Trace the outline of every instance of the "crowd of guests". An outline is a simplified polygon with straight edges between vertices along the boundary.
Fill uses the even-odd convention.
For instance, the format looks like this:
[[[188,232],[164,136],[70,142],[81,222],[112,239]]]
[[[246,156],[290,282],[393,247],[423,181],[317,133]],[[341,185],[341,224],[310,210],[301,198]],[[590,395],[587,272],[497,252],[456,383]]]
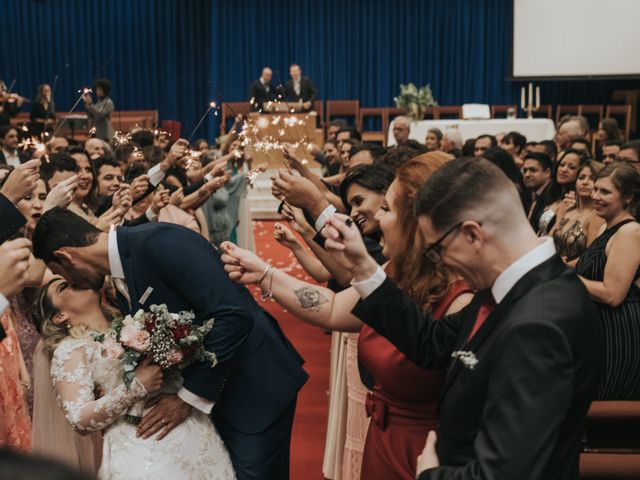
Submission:
[[[331,364],[332,382],[324,472],[326,478],[415,479],[416,461],[423,448],[427,430],[435,430],[446,369],[421,370],[390,342],[362,321],[354,311],[359,298],[353,274],[327,251],[322,233],[332,213],[343,212],[357,226],[368,252],[409,299],[434,318],[450,315],[469,305],[475,291],[457,270],[444,265],[434,243],[428,256],[413,205],[420,189],[441,166],[460,157],[486,160],[500,169],[516,190],[520,213],[538,237],[551,237],[562,262],[575,271],[598,308],[603,364],[595,400],[640,400],[639,301],[640,256],[637,251],[640,230],[635,219],[640,189],[640,141],[622,142],[614,119],[604,119],[596,133],[596,152],[592,152],[585,118],[574,116],[561,119],[556,138],[540,142],[529,142],[519,131],[497,136],[483,135],[463,142],[458,129],[430,129],[423,143],[409,139],[411,120],[400,116],[392,124],[397,146],[388,149],[361,142],[360,132],[340,121],[331,123],[323,149],[314,153],[323,170],[322,179],[287,150],[290,167],[300,175],[282,170],[273,180],[273,194],[283,202],[281,212],[288,224],[276,224],[276,240],[288,247],[313,279],[328,286],[321,289],[273,268],[265,261],[230,244],[224,244],[231,273],[241,265],[237,280],[257,284],[296,317],[333,333]],[[455,225],[439,241],[453,233]]]
[[[470,260],[449,252],[459,236],[482,258],[499,262],[494,248],[493,257],[474,242],[490,243],[495,227],[516,257],[522,243],[555,252],[580,283],[565,291],[591,297],[596,306],[599,329],[598,346],[585,361],[597,379],[597,388],[577,387],[579,404],[566,403],[574,429],[560,434],[571,452],[560,458],[569,479],[577,466],[579,431],[590,400],[640,400],[640,250],[640,228],[636,219],[640,188],[640,141],[623,142],[615,120],[604,119],[593,134],[585,118],[573,115],[559,120],[556,138],[531,143],[518,131],[464,140],[457,129],[430,129],[423,143],[410,139],[411,120],[400,116],[393,121],[394,148],[362,142],[361,132],[341,120],[330,123],[324,145],[309,148],[321,168],[313,169],[288,146],[282,147],[289,167],[274,174],[272,194],[282,202],[279,210],[284,222],[276,224],[275,239],[289,249],[315,282],[306,283],[275,268],[252,253],[252,227],[246,199],[251,156],[238,137],[243,119],[239,118],[217,149],[204,140],[171,139],[165,131],[134,130],[124,139],[115,139],[105,113],[113,110],[109,82],[96,81],[97,104],[87,95],[83,98],[96,126],[96,136],[81,144],[51,135],[45,143],[20,147],[21,133],[7,122],[0,129],[0,308],[3,339],[0,346],[0,444],[24,451],[55,452],[42,430],[52,410],[41,405],[52,400],[34,389],[48,374],[48,359],[42,347],[41,312],[33,311],[40,290],[53,276],[30,252],[29,239],[44,212],[57,207],[66,208],[105,232],[116,226],[162,221],[184,225],[220,247],[232,280],[255,284],[297,318],[332,333],[331,388],[323,475],[332,479],[411,479],[436,466],[431,450],[424,449],[428,432],[440,429],[446,443],[440,449],[443,476],[422,478],[451,478],[462,469],[487,466],[472,448],[477,437],[488,443],[495,426],[471,407],[467,435],[454,431],[444,392],[450,387],[450,359],[435,358],[426,349],[410,347],[411,341],[450,342],[459,333],[455,321],[471,310],[486,308],[478,302],[494,282],[475,281],[492,274],[468,267]],[[383,287],[398,309],[395,328],[373,327],[365,303]],[[94,471],[99,460],[99,435],[86,438],[72,437],[74,454],[56,452],[85,471]],[[55,109],[50,86],[42,85],[34,102],[30,129],[53,132]],[[290,95],[298,95],[304,109],[310,109],[313,99],[297,65],[291,67]],[[402,317],[415,318],[422,312],[434,321],[408,340],[402,338]],[[252,89],[263,104],[271,98],[271,71],[267,67]],[[467,343],[489,333],[481,322],[464,332]],[[449,222],[448,210],[474,213],[480,217]],[[495,293],[487,314],[512,300],[505,291],[501,298]],[[372,279],[364,275],[365,256],[374,263]],[[509,473],[528,466],[531,460],[526,454],[519,467],[509,464]],[[554,466],[544,465],[534,478],[542,478]],[[113,302],[113,288],[105,288],[104,298]],[[577,301],[589,318],[591,304]],[[552,238],[539,244],[536,236]],[[561,449],[548,457],[556,461]],[[603,360],[595,362],[599,347]],[[425,234],[438,230],[439,238]]]

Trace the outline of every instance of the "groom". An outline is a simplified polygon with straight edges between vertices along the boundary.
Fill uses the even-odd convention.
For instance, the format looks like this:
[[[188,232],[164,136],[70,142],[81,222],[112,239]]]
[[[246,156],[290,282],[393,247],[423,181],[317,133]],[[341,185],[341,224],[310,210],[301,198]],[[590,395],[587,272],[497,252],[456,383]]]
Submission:
[[[288,341],[275,320],[257,304],[248,290],[230,281],[223,268],[218,251],[203,237],[183,227],[164,223],[152,223],[129,228],[121,227],[104,233],[68,210],[55,208],[42,215],[33,234],[34,255],[43,260],[54,273],[61,275],[77,288],[101,289],[107,274],[113,277],[122,311],[130,314],[154,304],[166,304],[170,312],[192,310],[198,323],[214,318],[214,327],[204,340],[205,349],[216,354],[218,364],[213,368],[208,363],[195,363],[183,370],[184,385],[177,395],[164,395],[145,416],[138,428],[138,434],[147,437],[160,431],[159,439],[184,420],[193,408],[212,414],[216,426],[230,453],[238,479],[289,479],[289,445],[297,393],[308,377],[301,367],[303,360]]]

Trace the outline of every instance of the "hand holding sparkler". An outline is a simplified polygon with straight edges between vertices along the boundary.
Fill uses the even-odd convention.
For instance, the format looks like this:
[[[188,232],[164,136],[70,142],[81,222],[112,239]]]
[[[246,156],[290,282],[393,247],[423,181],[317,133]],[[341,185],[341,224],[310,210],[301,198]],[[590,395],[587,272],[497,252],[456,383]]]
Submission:
[[[327,202],[324,196],[311,181],[305,178],[293,175],[285,170],[280,170],[274,181],[274,186],[284,197],[290,205],[305,209],[310,209],[315,203],[320,204]]]
[[[145,174],[137,177],[132,181],[130,188],[130,192],[131,196],[134,201],[138,199],[144,195],[149,188],[149,176]]]
[[[9,175],[0,192],[2,194],[13,203],[15,204],[27,196],[31,194],[36,187],[39,179],[39,169],[41,162],[37,159],[33,159],[22,164],[15,168]]]
[[[184,194],[183,189],[184,188],[180,187],[171,194],[169,199],[169,203],[174,206],[179,207],[180,207],[184,198]]]
[[[164,187],[160,183],[154,193],[152,203],[150,207],[152,212],[156,215],[159,215],[161,209],[168,205],[170,198],[170,191]]]
[[[118,191],[114,193],[112,200],[112,206],[114,210],[121,210],[123,215],[130,209],[132,205],[131,186],[125,183],[121,183]]]
[[[98,221],[95,225],[98,229],[105,232],[109,230],[112,225],[116,225],[121,223],[126,212],[126,210],[113,208],[109,210],[99,217]]]
[[[51,189],[46,198],[43,209],[45,212],[56,207],[67,208],[73,199],[74,194],[77,187],[77,182],[78,176],[74,175],[60,182]]]

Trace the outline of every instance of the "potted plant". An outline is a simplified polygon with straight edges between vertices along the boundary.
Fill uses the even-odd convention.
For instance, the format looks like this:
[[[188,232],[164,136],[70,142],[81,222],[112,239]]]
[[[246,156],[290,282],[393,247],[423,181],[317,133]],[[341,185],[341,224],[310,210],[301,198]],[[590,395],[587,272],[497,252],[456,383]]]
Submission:
[[[400,94],[396,97],[394,97],[394,101],[397,107],[406,110],[408,116],[415,120],[423,119],[427,109],[432,106],[436,106],[437,102],[435,101],[429,84],[423,86],[418,89],[412,82],[406,85],[400,84]]]

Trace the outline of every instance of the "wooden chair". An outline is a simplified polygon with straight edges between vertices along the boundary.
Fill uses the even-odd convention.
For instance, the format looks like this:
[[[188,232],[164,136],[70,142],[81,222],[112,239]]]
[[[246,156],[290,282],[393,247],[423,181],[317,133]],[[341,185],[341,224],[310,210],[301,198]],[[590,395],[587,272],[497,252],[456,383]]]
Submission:
[[[604,113],[604,105],[596,105],[580,104],[579,107],[579,114],[585,117],[589,123],[590,127],[590,132],[592,133],[597,130],[599,123],[602,121]]]
[[[585,424],[585,431],[583,439],[583,452],[580,458],[580,478],[587,480],[598,480],[635,479],[640,478],[640,401],[593,401],[589,410]]]
[[[227,131],[227,123],[230,118],[232,122],[235,120],[235,115],[248,115],[250,111],[250,102],[224,102],[222,106],[221,118],[220,131],[221,134],[225,134]]]
[[[325,124],[324,117],[324,102],[321,100],[315,100],[313,106],[314,111],[317,113],[317,128],[324,129]]]
[[[640,454],[634,453],[607,453],[595,452],[593,453],[582,453],[580,456],[580,468],[579,478],[582,480],[637,480],[640,476]]]
[[[360,113],[360,105],[359,100],[326,100],[326,115],[325,120],[327,124],[331,122],[334,117],[353,117],[356,128],[360,129],[359,123]]]
[[[396,107],[387,107],[385,109],[387,117],[387,121],[390,122],[396,117],[399,116],[405,116],[408,112],[404,109]]]
[[[386,108],[360,108],[360,116],[358,122],[361,128],[363,142],[380,142],[384,146],[386,146],[386,142],[388,130],[388,114]],[[380,130],[365,130],[366,120],[368,118],[378,118],[380,122]]]
[[[556,117],[555,121],[556,125],[562,117],[566,115],[580,115],[580,109],[581,105],[566,105],[558,104],[556,110]]]
[[[30,119],[30,113],[28,112],[19,112],[16,116],[10,119],[10,124],[15,127],[27,123],[29,123]]]
[[[161,129],[169,133],[173,141],[179,139],[181,135],[181,122],[174,120],[163,120],[161,124]]]
[[[462,118],[461,106],[435,106],[435,119],[449,118],[458,119]]]
[[[619,121],[620,127],[624,133],[624,137],[625,141],[629,141],[631,125],[632,109],[632,105],[629,104],[625,105],[607,105],[605,112],[605,117],[610,117],[615,118],[618,120],[622,119],[622,122]]]
[[[491,105],[491,118],[506,118],[510,109],[514,111],[517,118],[518,107],[515,104],[511,105]]]
[[[438,106],[433,106],[431,107],[427,107],[423,114],[423,119],[427,120],[428,119],[436,119],[437,111]]]
[[[538,110],[539,111],[533,111],[532,114],[534,118],[546,118],[553,119],[552,112],[552,105],[550,104],[541,104]]]

